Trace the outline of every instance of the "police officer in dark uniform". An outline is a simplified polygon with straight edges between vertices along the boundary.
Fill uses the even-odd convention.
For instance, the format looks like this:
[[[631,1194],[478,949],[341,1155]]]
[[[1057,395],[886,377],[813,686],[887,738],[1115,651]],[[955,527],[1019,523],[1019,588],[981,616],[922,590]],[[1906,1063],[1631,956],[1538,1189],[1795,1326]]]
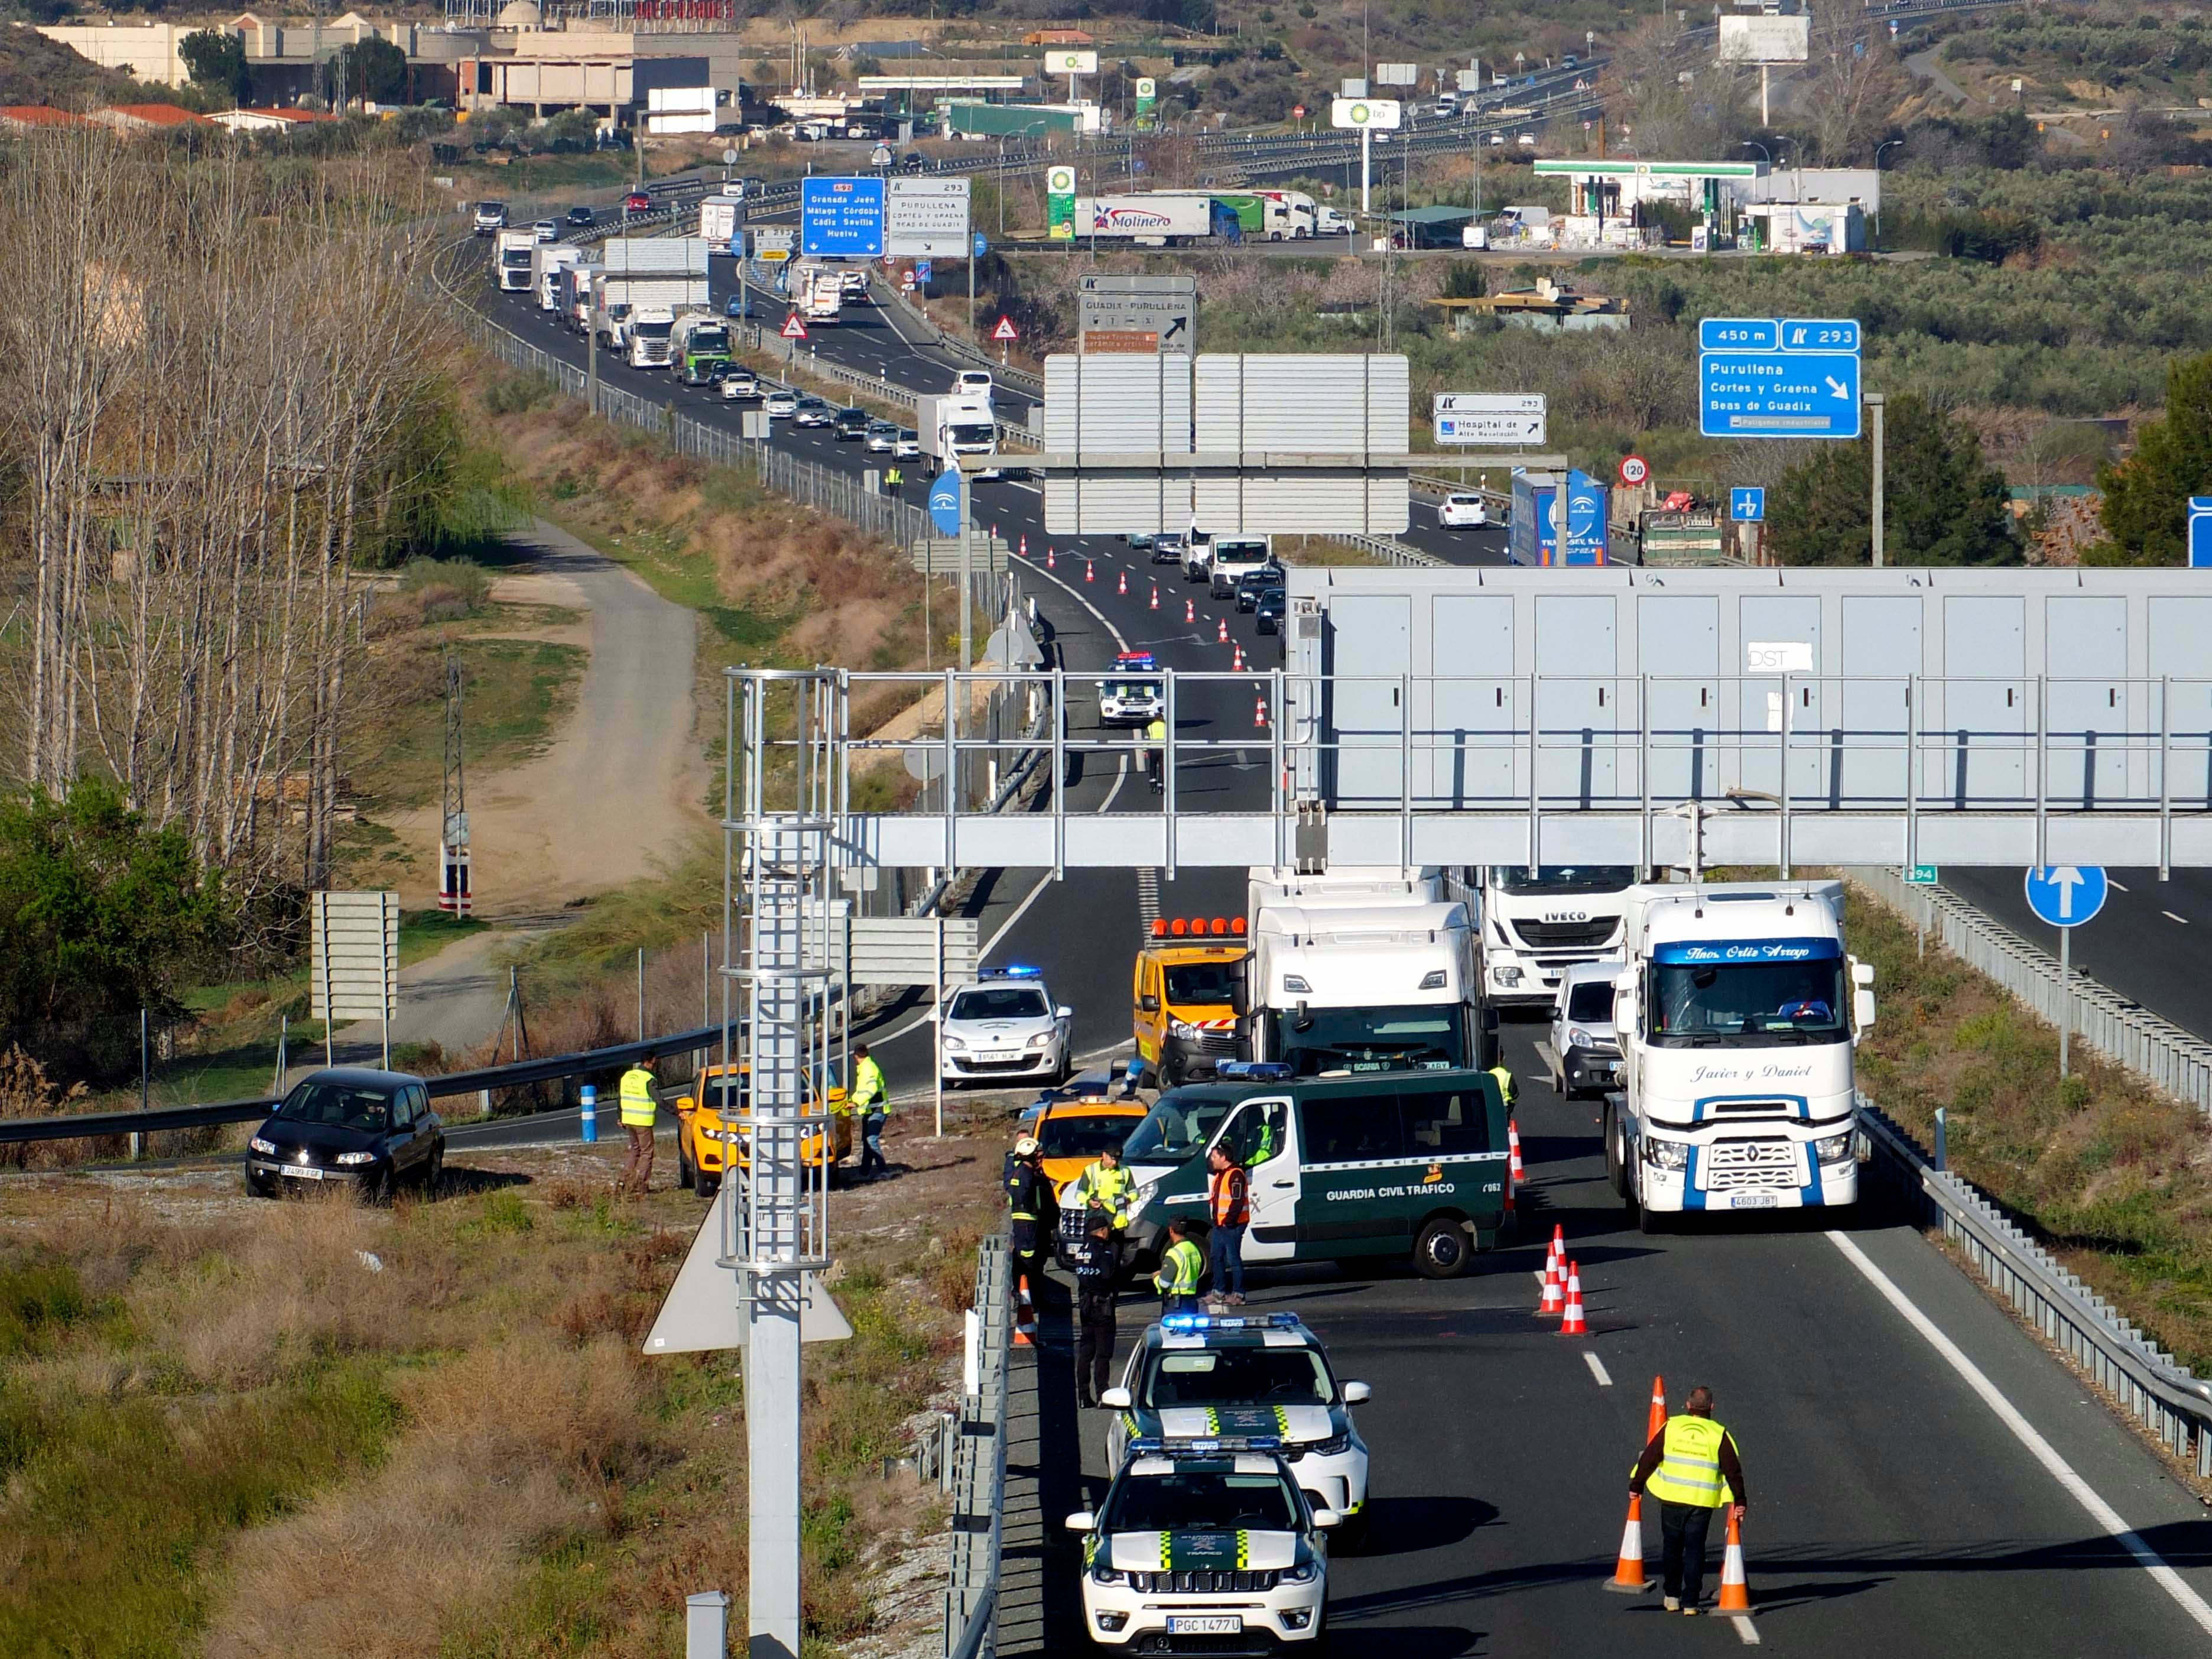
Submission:
[[[1121,1255],[1110,1218],[1103,1210],[1087,1212],[1085,1231],[1068,1252],[1076,1275],[1079,1330],[1076,1351],[1076,1377],[1080,1404],[1085,1408],[1097,1407],[1099,1395],[1109,1384],[1109,1374],[1116,1343],[1116,1300]]]
[[[1017,1291],[1016,1328],[1034,1328],[1034,1292],[1042,1285],[1042,1249],[1051,1234],[1056,1206],[1052,1184],[1042,1170],[1039,1142],[1026,1134],[1017,1140],[1004,1182],[1009,1206],[1009,1248]]]

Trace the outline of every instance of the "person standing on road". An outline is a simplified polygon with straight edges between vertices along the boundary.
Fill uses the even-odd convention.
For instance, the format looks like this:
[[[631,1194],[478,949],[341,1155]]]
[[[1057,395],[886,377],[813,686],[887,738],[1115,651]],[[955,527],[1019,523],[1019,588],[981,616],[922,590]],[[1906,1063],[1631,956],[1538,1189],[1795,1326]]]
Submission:
[[[1108,1388],[1116,1342],[1116,1304],[1120,1257],[1109,1219],[1095,1211],[1087,1216],[1088,1230],[1069,1250],[1077,1285],[1079,1332],[1075,1358],[1079,1401],[1084,1408],[1097,1407],[1099,1395]]]
[[[1488,1073],[1498,1085],[1503,1103],[1510,1109],[1517,1103],[1517,1085],[1514,1077],[1502,1059],[1490,1069]]]
[[[1688,1394],[1683,1415],[1672,1418],[1648,1444],[1632,1473],[1628,1487],[1632,1495],[1648,1492],[1660,1501],[1662,1541],[1662,1604],[1666,1611],[1698,1614],[1708,1533],[1715,1510],[1728,1504],[1732,1518],[1740,1522],[1747,1500],[1743,1474],[1733,1435],[1712,1418],[1714,1398],[1711,1389],[1700,1384]]]
[[[1237,1306],[1243,1304],[1243,1273],[1241,1253],[1249,1218],[1249,1176],[1218,1143],[1209,1152],[1208,1218],[1210,1222],[1209,1254],[1213,1298],[1221,1304]]]
[[[1164,773],[1168,727],[1164,719],[1156,717],[1146,725],[1146,737],[1148,746],[1146,759],[1146,768],[1152,790],[1157,793],[1164,793]]]
[[[854,1083],[847,1102],[848,1110],[859,1115],[861,1146],[858,1175],[860,1180],[873,1180],[878,1175],[888,1173],[888,1165],[883,1152],[882,1139],[890,1100],[886,1081],[879,1064],[872,1059],[867,1044],[854,1045]]]
[[[1004,1184],[1009,1205],[1009,1246],[1018,1304],[1017,1326],[1033,1325],[1034,1319],[1021,1315],[1034,1307],[1034,1293],[1042,1284],[1042,1255],[1048,1222],[1054,1219],[1054,1205],[1052,1183],[1042,1169],[1040,1142],[1025,1134],[1017,1140]]]
[[[648,1192],[654,1156],[654,1139],[657,1115],[657,1099],[653,1092],[655,1054],[647,1050],[622,1075],[619,1084],[620,1119],[629,1141],[629,1153],[617,1190],[623,1196],[638,1196]]]
[[[1172,1314],[1190,1310],[1194,1307],[1205,1265],[1204,1256],[1193,1237],[1203,1231],[1202,1224],[1180,1216],[1169,1224],[1170,1242],[1152,1280],[1163,1299],[1163,1314]]]
[[[897,495],[902,490],[904,477],[901,469],[895,464],[887,469],[884,479],[884,487],[888,493]]]

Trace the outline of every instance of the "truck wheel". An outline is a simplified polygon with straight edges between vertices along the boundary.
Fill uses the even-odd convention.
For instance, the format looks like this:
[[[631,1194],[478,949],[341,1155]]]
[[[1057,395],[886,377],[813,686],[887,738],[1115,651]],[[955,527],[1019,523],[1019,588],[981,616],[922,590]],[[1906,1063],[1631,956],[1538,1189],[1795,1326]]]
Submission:
[[[1604,1127],[1608,1178],[1616,1195],[1633,1208],[1635,1202],[1626,1158],[1624,1127],[1614,1106],[1609,1100],[1605,1107]]]
[[[1466,1272],[1474,1252],[1461,1222],[1448,1217],[1437,1217],[1425,1223],[1416,1237],[1413,1252],[1413,1263],[1417,1274],[1425,1279],[1440,1280],[1457,1278]]]
[[[1639,1195],[1630,1198],[1630,1207],[1635,1214],[1640,1233],[1648,1236],[1656,1236],[1668,1230],[1668,1218],[1665,1212],[1656,1212],[1641,1204]]]

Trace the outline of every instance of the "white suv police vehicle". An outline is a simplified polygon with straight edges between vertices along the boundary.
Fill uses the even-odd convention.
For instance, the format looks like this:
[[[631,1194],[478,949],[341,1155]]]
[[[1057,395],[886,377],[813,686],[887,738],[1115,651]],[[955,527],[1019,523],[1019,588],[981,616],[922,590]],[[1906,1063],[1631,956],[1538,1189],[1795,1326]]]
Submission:
[[[1071,1515],[1066,1524],[1085,1536],[1081,1586],[1086,1629],[1094,1644],[1135,1651],[1261,1655],[1325,1639],[1328,1551],[1323,1532],[1338,1522],[1334,1511],[1313,1509],[1267,1443],[1227,1437],[1187,1445],[1136,1441],[1098,1512]]]
[[[1148,1327],[1129,1356],[1121,1387],[1105,1390],[1100,1403],[1115,1413],[1107,1434],[1107,1466],[1118,1468],[1134,1442],[1144,1439],[1178,1440],[1220,1435],[1268,1437],[1312,1504],[1340,1514],[1346,1528],[1340,1540],[1349,1545],[1364,1528],[1368,1495],[1369,1455],[1347,1409],[1370,1398],[1365,1382],[1337,1382],[1320,1339],[1292,1312],[1260,1315],[1172,1314]]]
[[[1117,654],[1109,678],[1097,681],[1101,725],[1108,726],[1146,726],[1162,714],[1164,707],[1160,682],[1158,676],[1157,659],[1150,652],[1124,652]]]
[[[956,988],[945,1009],[941,1036],[941,1074],[944,1081],[1000,1083],[1047,1079],[1057,1083],[1066,1076],[1073,1009],[1054,1003],[1036,967],[1013,965],[982,970],[978,981]]]

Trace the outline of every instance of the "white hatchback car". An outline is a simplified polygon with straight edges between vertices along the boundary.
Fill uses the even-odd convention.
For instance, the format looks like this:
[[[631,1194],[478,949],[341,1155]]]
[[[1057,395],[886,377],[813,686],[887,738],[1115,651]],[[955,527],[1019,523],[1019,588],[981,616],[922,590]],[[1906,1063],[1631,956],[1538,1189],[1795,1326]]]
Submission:
[[[1445,529],[1459,529],[1486,526],[1490,521],[1487,507],[1481,496],[1472,493],[1455,493],[1447,496],[1437,511],[1439,526]]]

